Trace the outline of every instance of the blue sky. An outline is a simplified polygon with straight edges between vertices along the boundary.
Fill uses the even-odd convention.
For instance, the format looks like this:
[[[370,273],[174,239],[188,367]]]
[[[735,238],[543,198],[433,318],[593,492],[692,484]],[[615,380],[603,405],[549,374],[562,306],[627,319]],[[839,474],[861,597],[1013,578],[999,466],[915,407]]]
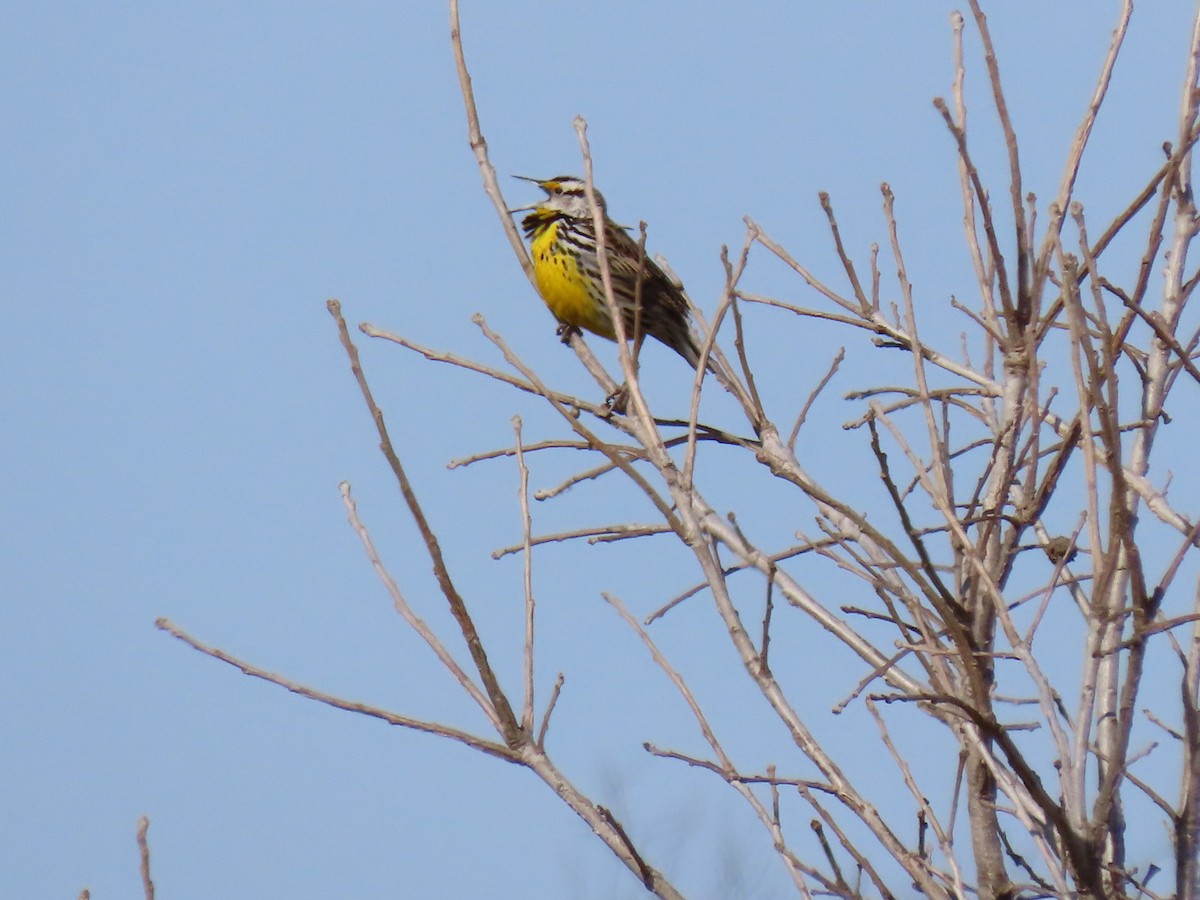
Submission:
[[[544,376],[569,390],[593,391],[519,270],[487,200],[468,147],[443,2],[129,4],[20,4],[5,11],[0,109],[5,127],[0,292],[4,489],[0,678],[0,894],[23,898],[136,895],[136,819],[148,814],[155,880],[169,897],[639,897],[640,889],[575,817],[528,774],[444,742],[308,703],[198,655],[153,628],[160,615],[238,656],[336,694],[477,730],[485,723],[393,613],[345,520],[336,485],[347,479],[393,573],[431,624],[449,625],[323,305],[339,296],[348,317],[492,363],[499,357],[469,320],[477,310]],[[498,172],[547,176],[581,170],[571,118],[588,118],[598,181],[619,221],[649,221],[651,249],[667,255],[701,307],[711,311],[721,286],[720,245],[740,245],[747,214],[831,281],[838,277],[816,192],[829,190],[853,256],[865,263],[870,241],[885,241],[878,184],[893,185],[912,277],[932,305],[970,292],[952,144],[930,102],[951,85],[950,4],[862,2],[465,3],[463,29],[483,126]],[[559,669],[568,675],[550,746],[579,786],[615,811],[658,866],[694,897],[787,895],[788,882],[746,810],[710,776],[646,757],[639,742],[701,750],[687,712],[598,593],[609,589],[642,615],[693,582],[686,558],[663,545],[547,548],[535,561],[542,637],[540,704]],[[398,445],[509,686],[519,683],[520,560],[487,557],[521,536],[511,461],[447,471],[449,460],[511,443],[511,416],[524,417],[527,440],[562,435],[562,425],[535,401],[363,337],[363,360]],[[1115,22],[1116,4],[993,2],[989,11],[1031,191],[1050,197]],[[1141,3],[1078,192],[1098,221],[1116,212],[1159,162],[1161,141],[1173,138],[1189,19],[1185,3]],[[708,605],[693,602],[655,632],[694,679],[750,768],[787,760],[787,746],[748,687]],[[755,309],[749,324],[772,401],[797,410],[843,339]],[[811,691],[816,716],[861,676],[845,653],[816,645],[800,620],[779,623],[779,666]],[[533,510],[538,532],[650,515],[631,493],[582,488]],[[855,412],[832,394],[800,441],[806,465],[835,470],[862,447],[837,427]],[[975,39],[968,24],[973,139],[995,195],[1005,190]],[[668,352],[648,349],[647,379],[659,412],[684,409],[684,371]],[[707,465],[727,506],[771,501],[771,485],[735,473],[722,483],[720,455]],[[747,288],[807,301],[803,288],[760,252]],[[533,488],[555,485],[578,461],[549,455],[534,462]],[[505,181],[512,204],[533,200],[529,185]],[[777,527],[812,529],[810,508]]]

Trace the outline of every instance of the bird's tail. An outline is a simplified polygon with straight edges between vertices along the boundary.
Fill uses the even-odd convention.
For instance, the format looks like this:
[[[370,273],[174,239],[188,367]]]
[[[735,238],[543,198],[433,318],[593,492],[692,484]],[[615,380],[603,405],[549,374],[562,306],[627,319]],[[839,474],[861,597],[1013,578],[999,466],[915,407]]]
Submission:
[[[696,337],[690,330],[686,331],[681,329],[670,336],[674,339],[668,345],[676,352],[694,369],[698,367],[700,360],[701,349]]]
[[[689,330],[672,336],[676,339],[668,345],[679,354],[694,370],[699,366],[701,354],[701,345],[693,331]],[[706,361],[706,369],[727,387],[731,379],[730,373],[711,352]]]

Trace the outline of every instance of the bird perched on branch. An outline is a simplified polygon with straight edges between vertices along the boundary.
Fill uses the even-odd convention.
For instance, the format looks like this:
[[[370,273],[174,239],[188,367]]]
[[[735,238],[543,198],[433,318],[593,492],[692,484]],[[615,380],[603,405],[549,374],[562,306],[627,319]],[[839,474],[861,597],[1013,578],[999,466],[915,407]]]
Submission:
[[[561,324],[560,333],[566,342],[572,329],[582,329],[615,341],[617,335],[603,287],[594,219],[582,178],[559,176],[545,180],[516,176],[538,185],[548,196],[541,202],[515,211],[532,210],[521,223],[529,241],[537,289],[551,312]],[[674,350],[694,368],[699,364],[700,349],[690,329],[688,305],[681,287],[644,253],[623,227],[610,220],[602,195],[593,191],[603,219],[605,248],[615,304],[622,314],[625,335],[639,346],[642,336],[649,335]]]

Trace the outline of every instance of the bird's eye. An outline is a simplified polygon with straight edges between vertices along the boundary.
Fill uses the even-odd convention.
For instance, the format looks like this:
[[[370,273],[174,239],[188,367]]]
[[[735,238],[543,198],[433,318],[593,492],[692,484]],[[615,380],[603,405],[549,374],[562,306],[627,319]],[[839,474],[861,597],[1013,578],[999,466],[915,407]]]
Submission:
[[[561,186],[555,185],[552,190],[552,194],[559,195],[563,193],[563,190]]]

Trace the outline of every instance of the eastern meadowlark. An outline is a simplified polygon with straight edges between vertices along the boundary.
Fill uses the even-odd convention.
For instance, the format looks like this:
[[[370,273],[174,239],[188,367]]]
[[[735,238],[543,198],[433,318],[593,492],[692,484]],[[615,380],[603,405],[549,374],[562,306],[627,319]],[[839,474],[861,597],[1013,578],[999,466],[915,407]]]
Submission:
[[[586,196],[584,180],[566,175],[544,180],[516,176],[537,184],[548,196],[534,206],[521,225],[529,240],[537,288],[548,308],[564,328],[580,328],[614,341],[618,338],[604,295],[593,215]],[[610,220],[601,194],[595,191],[596,201],[603,215],[605,247],[615,303],[622,315],[625,335],[640,342],[640,336],[648,334],[680,354],[693,368],[699,364],[700,349],[689,327],[688,306],[681,287],[652,260],[646,257],[623,227]]]

